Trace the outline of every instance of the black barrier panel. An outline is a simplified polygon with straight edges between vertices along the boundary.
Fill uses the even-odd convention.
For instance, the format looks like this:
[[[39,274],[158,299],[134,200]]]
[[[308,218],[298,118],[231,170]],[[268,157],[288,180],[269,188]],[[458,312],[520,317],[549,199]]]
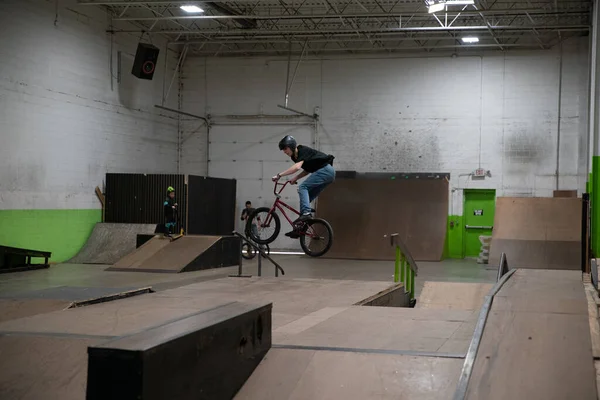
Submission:
[[[235,225],[236,185],[236,180],[232,179],[211,178],[189,175],[188,180],[189,207],[188,214],[188,233],[200,235],[230,235],[234,229]]]
[[[178,204],[177,225],[174,232],[179,232],[181,228],[186,229],[187,194],[184,175],[168,174],[139,174],[107,173],[106,178],[105,203],[105,222],[120,223],[134,223],[159,224],[157,232],[162,232],[164,221],[164,213],[163,204],[167,195],[167,187],[172,186],[175,190],[176,196],[175,198]]]

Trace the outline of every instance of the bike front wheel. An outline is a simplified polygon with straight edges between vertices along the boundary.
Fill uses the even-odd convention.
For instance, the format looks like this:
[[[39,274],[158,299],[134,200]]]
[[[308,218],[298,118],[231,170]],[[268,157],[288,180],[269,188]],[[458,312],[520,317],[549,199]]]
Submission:
[[[266,207],[261,207],[256,209],[255,209],[248,219],[246,229],[247,234],[255,243],[264,245],[273,242],[277,237],[281,228],[281,223],[278,215]],[[252,229],[253,223],[256,227],[256,229]]]
[[[330,224],[325,220],[317,218],[315,219],[311,219],[306,222],[300,237],[300,243],[301,247],[306,254],[312,257],[318,257],[323,255],[329,251],[333,242],[333,230]]]

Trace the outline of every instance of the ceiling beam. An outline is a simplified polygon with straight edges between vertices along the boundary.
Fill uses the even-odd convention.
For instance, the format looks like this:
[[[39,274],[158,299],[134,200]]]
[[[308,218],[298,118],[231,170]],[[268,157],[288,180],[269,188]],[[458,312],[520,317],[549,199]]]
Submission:
[[[189,15],[158,17],[138,17],[134,16],[113,18],[114,21],[143,21],[166,20],[196,20],[229,19],[264,20],[291,20],[314,19],[361,18],[380,18],[391,17],[395,18],[412,16],[421,17],[431,17],[432,14],[421,12],[407,12],[377,13],[360,13],[338,14],[297,14],[275,15]],[[447,17],[470,16],[495,15],[522,15],[524,18],[527,15],[561,16],[588,15],[588,11],[566,11],[550,12],[540,9],[507,9],[505,10],[458,11],[447,13]]]
[[[454,26],[444,27],[440,26],[391,28],[358,28],[359,32],[373,33],[386,32],[406,32],[449,31],[482,31],[495,30],[518,31],[533,31],[534,28],[540,31],[548,30],[583,31],[588,31],[591,27],[588,25],[548,25],[522,26],[507,26],[509,25],[497,26],[492,25],[490,26]],[[165,30],[149,32],[155,34],[182,34],[223,35],[271,35],[275,36],[288,35],[321,35],[325,33],[335,35],[356,33],[358,29],[325,29],[312,31],[300,30],[270,30],[266,31],[256,30],[200,30],[196,32],[171,30]],[[140,33],[140,30],[115,30],[114,33]]]

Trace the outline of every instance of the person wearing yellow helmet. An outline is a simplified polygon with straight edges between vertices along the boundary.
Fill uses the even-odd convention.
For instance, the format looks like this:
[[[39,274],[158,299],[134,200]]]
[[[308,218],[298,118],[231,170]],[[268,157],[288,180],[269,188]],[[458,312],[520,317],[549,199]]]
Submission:
[[[175,227],[176,223],[176,214],[178,205],[175,200],[175,190],[171,185],[167,189],[167,196],[163,204],[165,221],[165,230],[164,234],[167,238],[171,236],[171,229]]]

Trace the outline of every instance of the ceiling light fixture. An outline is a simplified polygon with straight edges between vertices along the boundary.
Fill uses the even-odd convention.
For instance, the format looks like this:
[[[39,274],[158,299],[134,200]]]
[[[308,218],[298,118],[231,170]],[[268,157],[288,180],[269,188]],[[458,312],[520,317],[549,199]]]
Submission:
[[[479,42],[479,41],[478,37],[463,37],[462,39],[463,43],[475,43]]]
[[[436,3],[428,6],[428,12],[430,13],[434,13],[439,11],[443,11],[445,8],[445,3]]]
[[[182,5],[180,8],[184,11],[188,13],[203,13],[204,11],[203,9],[195,5]]]

